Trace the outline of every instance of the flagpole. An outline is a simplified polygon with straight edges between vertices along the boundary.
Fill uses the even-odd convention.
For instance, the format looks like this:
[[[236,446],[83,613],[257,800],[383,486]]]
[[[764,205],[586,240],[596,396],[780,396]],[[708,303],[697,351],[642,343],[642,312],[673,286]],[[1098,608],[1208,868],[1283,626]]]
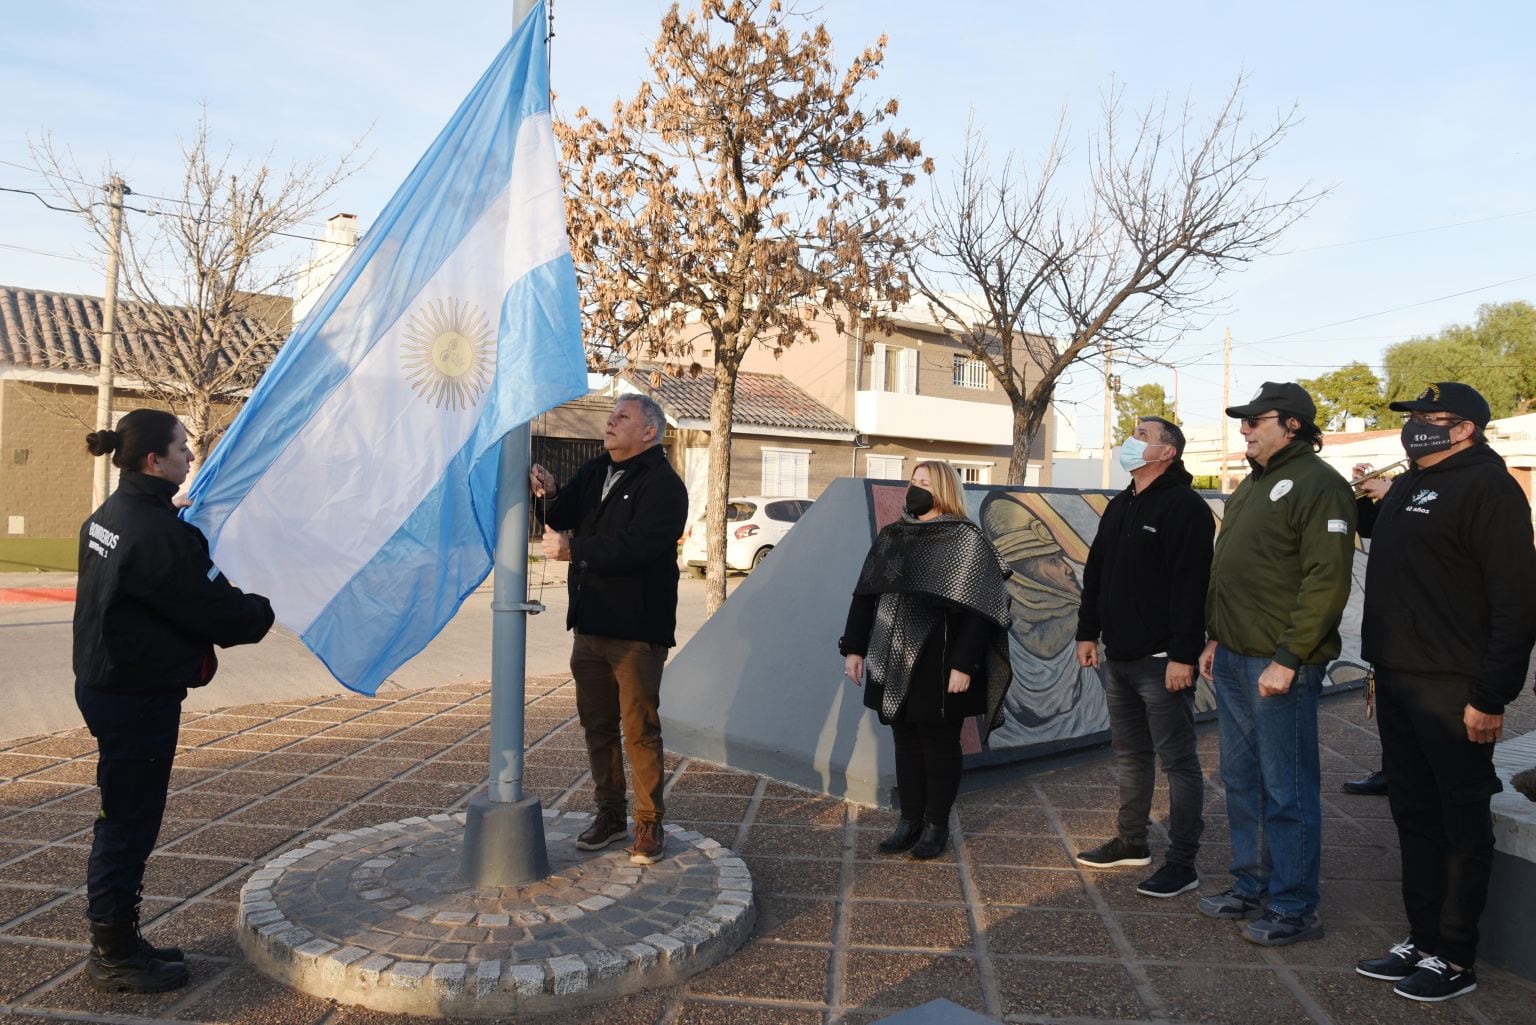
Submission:
[[[492,662],[488,792],[473,796],[468,808],[460,874],[470,884],[480,886],[511,886],[532,882],[550,874],[540,800],[523,794],[525,721],[526,617],[543,607],[527,601],[529,497],[529,475],[531,467],[531,428],[527,422],[509,432],[501,442],[497,507],[498,530],[493,572]],[[514,0],[514,31],[538,0]]]

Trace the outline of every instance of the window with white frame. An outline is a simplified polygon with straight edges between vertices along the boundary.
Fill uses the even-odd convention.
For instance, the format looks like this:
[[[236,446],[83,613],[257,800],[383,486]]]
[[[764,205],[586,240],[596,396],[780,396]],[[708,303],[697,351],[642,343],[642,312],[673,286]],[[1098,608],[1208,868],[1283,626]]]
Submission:
[[[986,485],[991,483],[991,478],[992,463],[951,461],[961,479],[962,483]]]
[[[907,394],[917,394],[917,349],[876,343],[871,364],[871,390]]]
[[[868,454],[866,458],[866,478],[888,480],[900,480],[905,479],[903,469],[904,457],[898,456]]]
[[[989,390],[991,377],[985,362],[956,354],[953,359],[953,386],[981,390]]]
[[[811,449],[788,449],[763,447],[762,452],[762,495],[770,497],[785,497],[804,498],[809,497],[809,463]]]

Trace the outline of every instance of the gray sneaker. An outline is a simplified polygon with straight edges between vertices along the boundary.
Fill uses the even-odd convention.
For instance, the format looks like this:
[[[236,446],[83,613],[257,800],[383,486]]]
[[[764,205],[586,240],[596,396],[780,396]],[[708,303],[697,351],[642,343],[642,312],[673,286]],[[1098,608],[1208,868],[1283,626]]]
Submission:
[[[1268,909],[1262,917],[1243,928],[1240,933],[1247,941],[1266,946],[1281,946],[1303,941],[1322,938],[1324,931],[1319,913],[1314,912],[1299,916],[1285,916]]]
[[[1220,894],[1203,897],[1198,901],[1198,910],[1207,917],[1225,920],[1240,920],[1258,918],[1263,912],[1262,899],[1258,897],[1250,897],[1239,893],[1234,889],[1229,889]]]

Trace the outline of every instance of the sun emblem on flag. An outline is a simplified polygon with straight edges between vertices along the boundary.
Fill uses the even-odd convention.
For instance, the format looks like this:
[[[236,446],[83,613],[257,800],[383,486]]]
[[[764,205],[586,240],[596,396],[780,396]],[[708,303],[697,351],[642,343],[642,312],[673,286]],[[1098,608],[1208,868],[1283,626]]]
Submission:
[[[490,382],[493,336],[487,316],[477,307],[463,299],[433,300],[414,312],[404,332],[402,360],[411,387],[426,400],[451,412],[475,405]]]

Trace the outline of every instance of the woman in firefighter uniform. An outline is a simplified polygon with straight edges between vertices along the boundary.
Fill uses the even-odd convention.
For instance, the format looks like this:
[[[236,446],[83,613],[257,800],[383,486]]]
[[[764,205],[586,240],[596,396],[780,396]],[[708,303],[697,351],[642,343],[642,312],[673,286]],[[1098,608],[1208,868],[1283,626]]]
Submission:
[[[88,915],[92,942],[89,976],[96,988],[108,991],[159,992],[185,985],[187,972],[181,950],[151,946],[139,933],[138,908],[146,861],[159,833],[177,741],[181,705],[188,688],[207,685],[217,668],[214,647],[257,642],[274,623],[268,599],[238,590],[213,566],[203,533],[178,517],[172,498],[187,478],[192,458],[185,429],[172,413],[140,408],[123,416],[116,429],[94,432],[85,439],[92,455],[110,455],[121,472],[118,487],[81,527],[73,654],[76,702],[99,747],[97,779],[101,802],[88,867]]]

